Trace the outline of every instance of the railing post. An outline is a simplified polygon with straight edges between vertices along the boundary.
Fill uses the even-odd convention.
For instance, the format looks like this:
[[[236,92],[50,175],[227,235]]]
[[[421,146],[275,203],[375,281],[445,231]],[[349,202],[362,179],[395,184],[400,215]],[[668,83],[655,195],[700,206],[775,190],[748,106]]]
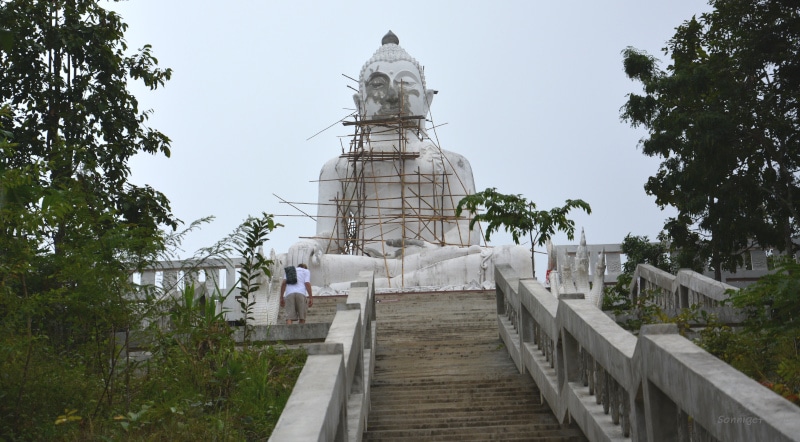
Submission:
[[[564,382],[577,382],[581,380],[580,347],[578,341],[568,332],[562,328],[560,332],[560,344],[557,344],[557,353],[556,357],[560,360],[558,366],[558,385],[559,389],[563,388]],[[560,294],[559,300],[585,299],[584,293],[572,293],[570,294]]]
[[[534,333],[534,322],[533,318],[528,310],[521,305],[520,318],[520,333],[521,339],[523,343],[529,342],[533,342],[535,338]]]
[[[496,295],[497,315],[506,315],[506,296],[504,292],[500,285],[496,285]]]
[[[559,383],[558,381],[559,389],[563,387],[564,382],[577,382],[581,381],[580,360],[580,350],[578,342],[570,333],[563,329],[561,331],[561,345],[558,346],[561,353],[560,357],[562,358],[561,365],[562,369],[558,372]]]
[[[680,285],[678,291],[679,289],[680,303],[679,308],[688,308],[690,307],[689,298],[689,290],[686,286]]]
[[[647,440],[678,440],[678,425],[676,425],[679,410],[676,404],[657,386],[644,376],[642,382],[644,405],[645,424],[647,431]],[[642,326],[640,333],[640,345],[641,343],[641,336],[659,334],[678,334],[677,324],[651,324]],[[643,354],[641,359],[642,365],[639,369],[641,373],[647,373],[647,355]]]

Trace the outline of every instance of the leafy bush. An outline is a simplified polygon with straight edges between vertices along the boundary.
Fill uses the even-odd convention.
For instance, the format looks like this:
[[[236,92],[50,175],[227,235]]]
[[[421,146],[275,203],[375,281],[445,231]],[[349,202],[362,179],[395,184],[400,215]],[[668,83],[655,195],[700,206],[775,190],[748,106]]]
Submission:
[[[630,287],[637,264],[649,264],[660,269],[671,272],[675,270],[669,255],[669,251],[664,238],[660,236],[658,242],[650,242],[647,236],[635,236],[629,233],[623,240],[621,244],[621,250],[627,259],[622,268],[622,272],[618,277],[615,285],[605,288],[602,310],[613,311],[617,314],[637,308],[642,309],[647,307],[646,299],[641,300],[638,306],[634,306],[630,294]]]
[[[704,330],[698,343],[711,353],[795,403],[800,404],[800,308],[800,265],[792,259],[777,263],[776,272],[765,276],[752,285],[731,294],[732,306],[745,310],[747,317],[740,330],[734,330],[726,326],[710,327]]]
[[[160,290],[146,286],[134,300],[127,295],[131,289],[124,280],[110,281],[101,287],[117,290],[92,295],[103,305],[76,310],[73,305],[59,314],[73,325],[72,329],[85,330],[82,339],[73,339],[70,345],[53,346],[46,328],[26,330],[24,318],[31,310],[42,316],[44,302],[34,297],[13,305],[16,294],[11,286],[0,286],[5,291],[0,303],[5,318],[17,318],[0,323],[0,440],[18,441],[35,440],[250,440],[266,438],[271,433],[305,362],[305,351],[281,347],[258,345],[238,346],[223,314],[217,311],[215,299],[234,294],[242,287],[252,294],[262,280],[259,273],[269,266],[270,260],[252,258],[253,264],[240,276],[248,280],[224,294],[215,289],[208,298],[191,284],[187,284],[177,297],[164,295],[174,292],[174,286]],[[224,255],[232,250],[250,257],[261,256],[253,248],[262,246],[267,234],[277,225],[266,213],[260,220],[250,219],[229,238],[212,248],[214,252]],[[140,348],[129,348],[129,339],[112,338],[114,330],[141,341]],[[144,331],[131,326],[142,322],[150,324]],[[110,324],[117,326],[105,329],[96,324]]]

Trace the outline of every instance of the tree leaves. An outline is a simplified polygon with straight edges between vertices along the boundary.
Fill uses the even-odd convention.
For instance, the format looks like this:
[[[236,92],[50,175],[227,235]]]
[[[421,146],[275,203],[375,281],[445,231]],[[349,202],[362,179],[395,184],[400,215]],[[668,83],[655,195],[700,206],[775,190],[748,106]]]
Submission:
[[[164,247],[161,227],[176,227],[179,221],[172,215],[167,197],[148,186],[141,187],[129,184],[129,160],[138,153],[169,153],[169,137],[144,125],[147,115],[127,88],[129,79],[137,78],[159,86],[169,79],[171,71],[159,69],[150,48],[133,55],[125,54],[124,25],[119,16],[102,8],[96,0],[57,0],[45,2],[13,0],[0,2],[0,122],[0,262],[7,263],[0,266],[0,310],[7,334],[45,335],[55,348],[80,346],[93,339],[104,339],[107,331],[126,323],[129,317],[122,301],[130,268],[140,268]],[[91,361],[108,361],[107,355],[96,355]]]
[[[574,238],[575,222],[567,218],[567,214],[573,209],[581,209],[591,215],[590,205],[582,200],[566,200],[565,206],[553,208],[549,211],[537,211],[535,203],[529,201],[520,195],[507,195],[497,192],[496,188],[487,188],[486,190],[467,196],[460,200],[456,208],[456,216],[460,216],[465,208],[472,216],[470,223],[470,229],[474,229],[475,224],[481,222],[488,223],[484,237],[488,242],[492,234],[501,228],[510,233],[515,244],[520,244],[520,237],[528,235],[531,242],[531,255],[533,263],[533,245],[543,246],[557,231],[564,231],[570,240]],[[481,207],[485,208],[485,212],[480,212]]]
[[[170,138],[144,125],[149,111],[140,111],[136,98],[127,91],[128,79],[140,79],[151,89],[164,85],[171,75],[171,69],[159,69],[149,44],[133,55],[126,55],[123,37],[126,26],[117,14],[103,9],[95,0],[48,2],[10,1],[0,5],[0,29],[6,28],[18,43],[6,54],[0,53],[0,102],[9,102],[12,110],[11,124],[6,126],[13,134],[18,147],[14,155],[3,158],[4,163],[17,168],[40,159],[47,168],[41,185],[48,187],[64,188],[75,179],[83,181],[85,190],[94,193],[92,200],[111,210],[128,211],[119,205],[127,201],[148,199],[138,206],[146,209],[139,218],[151,226],[164,225],[175,226],[178,221],[171,217],[168,200],[160,193],[127,185],[130,170],[127,163],[132,156],[140,152],[169,154]],[[64,224],[55,229],[67,233],[70,229]]]
[[[643,154],[663,158],[659,169],[645,184],[646,193],[655,196],[657,205],[675,207],[679,215],[667,221],[665,227],[672,238],[673,245],[706,261],[719,275],[722,269],[734,270],[741,261],[741,256],[754,243],[790,252],[794,248],[791,238],[798,229],[794,196],[800,189],[796,173],[800,170],[800,146],[797,101],[800,96],[800,61],[800,18],[795,4],[785,0],[713,0],[714,11],[688,20],[679,26],[664,51],[672,62],[663,72],[654,57],[630,47],[623,51],[623,63],[627,77],[642,83],[644,94],[630,94],[620,116],[633,126],[646,128],[649,134],[641,143]]]
[[[239,270],[239,294],[238,301],[245,320],[245,342],[249,339],[252,326],[255,299],[250,297],[261,288],[263,282],[268,281],[272,277],[270,266],[274,263],[263,255],[263,244],[268,240],[267,236],[272,230],[283,225],[275,222],[273,216],[263,212],[261,217],[249,217],[237,230],[234,235],[235,249],[244,262]]]
[[[466,197],[459,201],[456,210],[456,215],[460,216],[465,208],[473,216],[470,222],[471,230],[477,222],[488,222],[485,238],[488,242],[492,234],[502,228],[511,234],[514,241],[518,245],[522,236],[535,232],[535,244],[542,247],[557,231],[564,231],[571,240],[574,235],[574,222],[566,217],[569,211],[576,208],[584,210],[588,214],[592,213],[590,206],[582,200],[572,200],[568,199],[563,207],[551,209],[550,211],[537,211],[535,203],[528,201],[520,195],[507,195],[497,192],[495,188],[488,188],[483,191]],[[484,207],[486,211],[479,214],[480,207]]]
[[[7,29],[0,28],[0,51],[11,52],[14,42],[13,33]]]

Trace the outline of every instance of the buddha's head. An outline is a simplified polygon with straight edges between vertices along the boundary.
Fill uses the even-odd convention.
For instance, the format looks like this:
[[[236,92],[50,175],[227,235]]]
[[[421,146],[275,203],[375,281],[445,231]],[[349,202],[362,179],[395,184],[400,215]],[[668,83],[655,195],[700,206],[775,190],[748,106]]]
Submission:
[[[427,91],[425,83],[424,72],[418,62],[399,46],[399,39],[390,31],[382,38],[382,45],[364,65],[359,75],[359,93],[353,96],[360,116],[364,119],[372,119],[385,118],[398,115],[405,116],[426,116],[435,91]]]

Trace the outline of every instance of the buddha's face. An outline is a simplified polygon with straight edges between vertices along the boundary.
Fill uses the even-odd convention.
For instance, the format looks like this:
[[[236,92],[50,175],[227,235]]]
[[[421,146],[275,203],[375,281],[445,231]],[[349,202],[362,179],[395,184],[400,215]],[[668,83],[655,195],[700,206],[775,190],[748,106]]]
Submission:
[[[414,63],[404,60],[390,62],[378,62],[369,66],[366,72],[367,77],[365,81],[364,90],[361,91],[362,105],[361,109],[364,118],[370,119],[401,115],[412,115],[425,116],[427,112],[426,95],[419,72]]]

